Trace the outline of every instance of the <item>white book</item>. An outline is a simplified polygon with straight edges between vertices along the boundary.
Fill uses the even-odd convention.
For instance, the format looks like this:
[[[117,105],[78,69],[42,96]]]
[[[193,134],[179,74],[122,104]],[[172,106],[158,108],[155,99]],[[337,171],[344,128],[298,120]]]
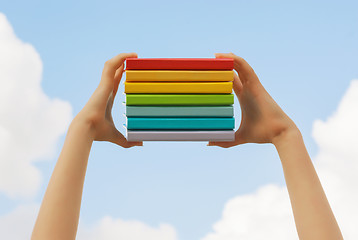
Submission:
[[[127,130],[127,140],[130,141],[235,141],[235,130],[211,131],[139,131]]]

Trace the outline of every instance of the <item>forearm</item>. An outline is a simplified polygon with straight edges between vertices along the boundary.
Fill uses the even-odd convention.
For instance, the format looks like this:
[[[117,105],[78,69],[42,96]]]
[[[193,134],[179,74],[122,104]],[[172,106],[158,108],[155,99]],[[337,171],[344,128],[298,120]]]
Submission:
[[[298,129],[294,129],[285,133],[281,136],[276,138],[273,142],[279,154],[282,164],[287,187],[289,194],[294,215],[296,226],[300,239],[312,239],[316,240],[323,239],[343,239],[338,225],[336,221],[320,182],[308,153],[305,146],[301,135]]]
[[[32,239],[75,239],[77,228],[80,210],[83,186],[84,182],[88,159],[93,140],[90,129],[90,125],[75,119],[69,128],[64,145],[54,170],[47,188],[33,232]]]

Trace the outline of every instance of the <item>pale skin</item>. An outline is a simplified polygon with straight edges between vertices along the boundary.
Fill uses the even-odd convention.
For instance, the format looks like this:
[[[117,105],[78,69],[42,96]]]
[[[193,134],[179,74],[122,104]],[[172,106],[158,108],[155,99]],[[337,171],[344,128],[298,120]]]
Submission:
[[[275,146],[280,157],[295,219],[297,231],[300,239],[316,240],[343,239],[340,230],[305,146],[300,132],[294,123],[282,110],[263,87],[254,71],[246,61],[240,57],[231,54],[216,54],[216,58],[233,58],[236,72],[234,79],[234,91],[239,100],[242,112],[242,119],[241,124],[235,135],[235,142],[210,142],[208,146],[231,147],[247,143],[270,143]],[[108,141],[125,148],[136,146],[142,146],[142,142],[128,142],[122,134],[115,127],[111,114],[113,102],[123,73],[125,58],[138,56],[134,53],[127,54],[120,54],[105,63],[100,83],[88,102],[78,115],[74,119],[69,128],[64,145],[47,188],[32,235],[32,240],[59,239],[75,239],[78,225],[83,187],[89,155],[93,141]]]

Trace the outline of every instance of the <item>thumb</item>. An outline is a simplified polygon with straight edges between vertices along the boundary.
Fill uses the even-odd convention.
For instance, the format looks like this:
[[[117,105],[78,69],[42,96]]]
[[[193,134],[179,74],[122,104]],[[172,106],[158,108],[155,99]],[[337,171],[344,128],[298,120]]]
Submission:
[[[127,141],[127,140],[114,126],[113,134],[109,141],[120,146],[124,148],[129,148],[135,146],[143,146],[143,142],[131,142]]]
[[[209,146],[216,146],[224,148],[227,148],[232,147],[238,145],[235,141],[231,142],[215,142],[211,141],[206,145]]]
[[[228,148],[239,145],[246,143],[245,139],[243,137],[241,127],[235,132],[235,139],[234,141],[226,142],[223,141],[221,142],[210,141],[207,145],[208,146],[216,146],[224,148]]]

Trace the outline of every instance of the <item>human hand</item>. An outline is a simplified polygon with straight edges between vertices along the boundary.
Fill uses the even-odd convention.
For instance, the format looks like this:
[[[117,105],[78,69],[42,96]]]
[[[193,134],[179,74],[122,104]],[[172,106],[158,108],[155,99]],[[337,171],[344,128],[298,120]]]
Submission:
[[[90,129],[93,140],[100,141],[108,141],[126,148],[137,146],[143,146],[142,142],[128,142],[126,138],[116,129],[112,116],[112,107],[118,88],[121,79],[124,71],[124,63],[126,58],[133,57],[137,57],[137,53],[122,53],[107,61],[104,66],[101,79],[99,85],[85,106],[77,116],[75,117],[74,122],[79,123],[77,122],[88,124],[90,125]]]
[[[234,59],[234,68],[238,74],[234,73],[233,89],[240,103],[242,115],[241,123],[239,128],[235,134],[235,140],[231,142],[209,142],[208,146],[218,146],[226,148],[246,143],[272,143],[279,137],[284,135],[292,130],[296,132],[299,130],[294,123],[283,111],[263,87],[254,71],[248,63],[242,58],[231,53],[228,54],[221,53],[216,54],[216,58],[230,58]]]

